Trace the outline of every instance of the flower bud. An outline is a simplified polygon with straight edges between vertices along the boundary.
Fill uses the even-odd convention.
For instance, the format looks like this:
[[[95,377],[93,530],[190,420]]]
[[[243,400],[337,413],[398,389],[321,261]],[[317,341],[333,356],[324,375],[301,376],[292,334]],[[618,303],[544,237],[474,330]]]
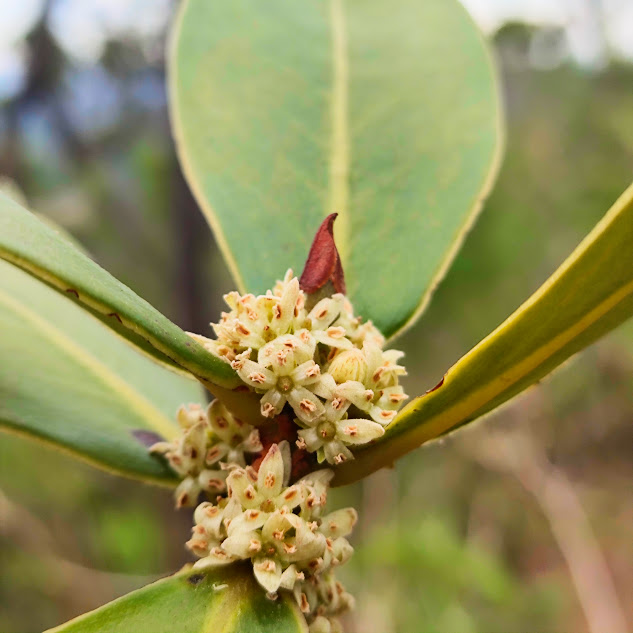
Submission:
[[[337,354],[330,364],[328,371],[338,384],[348,381],[356,381],[361,383],[365,380],[368,368],[368,365],[363,352],[357,349],[350,349]]]
[[[191,404],[187,405],[182,405],[177,412],[177,419],[182,429],[186,430],[197,424],[206,420],[206,413],[199,404]]]
[[[310,625],[309,628],[309,633],[331,633],[332,630],[330,621],[325,617],[319,614]]]

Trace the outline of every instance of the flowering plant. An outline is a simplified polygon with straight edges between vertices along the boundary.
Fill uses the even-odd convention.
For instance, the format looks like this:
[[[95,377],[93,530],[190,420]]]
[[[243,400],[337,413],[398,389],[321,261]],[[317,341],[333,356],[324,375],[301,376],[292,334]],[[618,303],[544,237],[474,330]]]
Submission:
[[[494,71],[484,42],[456,0],[348,3],[338,0],[291,3],[283,1],[225,3],[185,0],[174,26],[169,73],[170,106],[175,139],[187,179],[214,232],[239,290],[226,295],[227,310],[213,327],[216,338],[182,330],[93,261],[62,234],[0,192],[0,423],[4,429],[38,438],[110,471],[174,488],[178,508],[194,508],[192,535],[186,546],[193,559],[180,572],[58,627],[54,631],[169,633],[184,631],[341,631],[353,600],[334,575],[353,553],[349,538],[357,517],[354,509],[324,510],[329,488],[357,481],[425,443],[469,423],[526,389],[580,350],[633,315],[633,187],[628,189],[556,272],[504,322],[449,369],[435,387],[410,385],[416,395],[405,405],[403,353],[389,348],[391,340],[417,320],[455,255],[491,187],[500,162],[501,112]]]

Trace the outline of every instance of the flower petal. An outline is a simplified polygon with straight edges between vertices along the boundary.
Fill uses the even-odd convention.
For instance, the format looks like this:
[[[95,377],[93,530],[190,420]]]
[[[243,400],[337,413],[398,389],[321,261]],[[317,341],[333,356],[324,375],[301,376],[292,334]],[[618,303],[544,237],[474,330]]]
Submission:
[[[313,384],[319,380],[321,376],[320,367],[312,360],[308,360],[294,369],[290,376],[294,384],[303,386],[306,385]]]
[[[236,468],[227,476],[227,485],[230,491],[230,496],[235,497],[243,508],[254,508],[258,506],[261,501],[261,496],[255,489],[245,470],[241,468]]]
[[[331,347],[343,349],[351,349],[353,346],[352,342],[345,336],[344,328],[336,326],[337,327],[330,327],[324,331],[319,330],[312,333],[317,342]]]
[[[199,484],[202,490],[211,494],[218,494],[224,492],[226,489],[226,485],[227,471],[217,470],[212,470],[204,469],[198,477]]]
[[[311,385],[310,390],[317,395],[327,400],[332,398],[335,390],[337,386],[335,381],[331,375],[327,373],[321,375],[320,379]]]
[[[316,303],[316,304],[309,313],[307,317],[310,321],[312,330],[325,330],[339,315],[342,307],[340,303],[331,298],[325,298]]]
[[[310,391],[306,387],[295,386],[288,394],[288,401],[298,418],[303,422],[308,424],[320,418],[324,414],[325,409],[321,401]]]
[[[292,564],[283,572],[280,581],[280,587],[284,589],[292,591],[297,581],[303,581],[305,577],[303,572],[298,571],[296,565]]]
[[[278,590],[280,585],[282,572],[280,563],[273,558],[259,557],[253,560],[253,569],[255,577],[261,586],[269,593],[274,593]]]
[[[352,402],[354,405],[362,410],[368,410],[372,405],[372,401],[374,397],[374,392],[371,390],[366,388],[363,383],[356,381],[346,381],[335,388],[334,393],[334,397],[342,397]]]
[[[276,388],[272,388],[264,394],[260,401],[260,407],[262,416],[267,417],[273,417],[280,414],[287,400],[286,396],[277,389]]]
[[[265,498],[270,499],[278,496],[281,492],[284,482],[284,460],[280,447],[276,444],[272,444],[259,468],[257,485],[259,493]]]
[[[326,460],[330,463],[335,464],[339,464],[353,459],[353,455],[345,445],[340,440],[334,440],[324,444],[324,452]]]
[[[232,519],[229,524],[227,530],[228,535],[231,536],[243,533],[249,533],[259,529],[264,525],[269,518],[270,514],[257,509],[249,509]]]
[[[249,360],[244,360],[237,366],[236,370],[241,379],[249,386],[256,390],[263,391],[272,388],[276,383],[276,377],[273,372],[256,362]]]
[[[258,429],[253,429],[242,443],[241,448],[243,451],[248,453],[259,452],[263,450]]]
[[[323,440],[318,434],[315,428],[309,428],[298,431],[298,436],[302,439],[305,444],[306,449],[310,452],[314,452],[323,445]]]
[[[182,405],[178,410],[176,416],[178,422],[182,429],[186,430],[198,423],[206,421],[206,415],[200,404],[190,404],[188,405]]]
[[[294,317],[294,311],[300,291],[298,278],[294,277],[284,284],[283,291],[279,302],[273,309],[273,318],[271,322],[271,326],[278,335],[286,333]]]
[[[354,508],[349,507],[341,509],[335,511],[322,518],[320,530],[327,538],[336,538],[346,536],[351,533],[353,528],[357,521],[358,515]]]
[[[301,504],[307,495],[306,487],[295,484],[295,485],[289,487],[282,491],[275,501],[276,508],[280,508],[284,507],[291,510]]]
[[[404,392],[403,388],[399,385],[389,387],[385,388],[380,391],[380,396],[376,403],[381,408],[394,410],[398,409],[407,398],[408,397]]]
[[[374,405],[369,410],[369,414],[375,421],[384,426],[388,425],[397,416],[397,411],[393,410],[389,410],[383,409],[378,406]]]
[[[204,569],[228,564],[234,562],[235,558],[225,552],[219,547],[214,547],[206,557],[202,558],[195,563],[194,563],[193,567],[197,569]]]
[[[342,397],[335,397],[331,400],[328,400],[325,404],[325,415],[328,421],[335,422],[340,420],[346,412],[352,401]]]
[[[366,443],[383,435],[385,433],[383,426],[376,422],[362,418],[358,419],[349,419],[341,421],[337,424],[337,437],[346,444],[355,444],[357,445]]]
[[[182,480],[176,489],[175,493],[176,503],[176,507],[178,508],[190,506],[194,506],[198,500],[198,496],[201,490],[200,486],[197,480],[192,477],[187,477]]]
[[[237,558],[242,559],[250,558],[259,553],[262,547],[262,539],[260,534],[256,531],[239,531],[230,536],[222,542],[222,548],[229,554]]]

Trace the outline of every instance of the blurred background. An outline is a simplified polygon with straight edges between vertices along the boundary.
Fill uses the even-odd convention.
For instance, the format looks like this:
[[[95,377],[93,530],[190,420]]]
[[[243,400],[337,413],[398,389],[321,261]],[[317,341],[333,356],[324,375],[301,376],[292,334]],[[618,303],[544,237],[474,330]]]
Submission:
[[[379,472],[363,484],[336,491],[332,504],[355,503],[362,516],[354,537],[358,554],[340,573],[359,602],[349,630],[361,633],[462,633],[561,632],[620,633],[633,630],[633,324],[629,323],[573,360],[551,377],[481,423],[408,455],[394,470]],[[6,188],[80,239],[97,261],[184,328],[204,333],[219,314],[222,293],[232,288],[228,273],[179,171],[168,124],[164,72],[165,37],[175,3],[167,0],[0,0],[0,172]],[[508,125],[506,157],[497,186],[426,315],[396,346],[407,351],[409,394],[433,387],[447,368],[513,311],[558,265],[629,184],[633,168],[633,3],[629,0],[463,0],[494,45],[503,79]],[[173,511],[170,493],[102,473],[26,440],[3,434],[0,438],[0,632],[23,633],[51,627],[181,567],[189,559],[184,548],[192,517]]]

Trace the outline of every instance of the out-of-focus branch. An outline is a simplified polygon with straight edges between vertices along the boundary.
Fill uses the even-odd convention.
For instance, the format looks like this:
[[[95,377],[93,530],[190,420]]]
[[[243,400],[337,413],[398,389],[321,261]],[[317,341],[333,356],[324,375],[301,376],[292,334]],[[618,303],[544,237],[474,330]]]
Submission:
[[[385,609],[386,604],[396,604],[399,589],[397,576],[393,578],[385,585],[384,569],[367,567],[363,571],[365,590],[359,595],[357,608],[352,615],[354,626],[349,628],[364,633],[395,633],[397,625],[395,615],[391,609]],[[360,518],[357,537],[360,542],[366,541],[375,529],[389,525],[392,530],[397,529],[398,489],[398,472],[394,469],[380,469],[362,482],[362,506],[359,513]]]
[[[209,318],[206,312],[205,291],[202,271],[203,257],[210,247],[210,231],[203,218],[174,157],[172,171],[171,223],[173,228],[175,255],[172,284],[175,289],[176,301],[179,311],[177,321],[183,328],[196,332],[205,332],[208,327]]]
[[[538,504],[549,524],[553,536],[568,568],[571,579],[591,633],[627,633],[628,627],[609,568],[573,485],[562,471],[550,463],[544,453],[526,431],[516,432],[497,432],[467,447],[468,454],[485,467],[514,476]]]
[[[108,572],[90,568],[68,560],[56,553],[56,540],[43,522],[21,506],[13,502],[0,490],[0,537],[19,545],[21,549],[37,557],[44,567],[52,567],[55,571],[55,586],[70,610],[78,612],[97,606],[94,602],[104,596],[111,600],[116,594],[137,588],[157,579],[158,575],[134,575]]]

